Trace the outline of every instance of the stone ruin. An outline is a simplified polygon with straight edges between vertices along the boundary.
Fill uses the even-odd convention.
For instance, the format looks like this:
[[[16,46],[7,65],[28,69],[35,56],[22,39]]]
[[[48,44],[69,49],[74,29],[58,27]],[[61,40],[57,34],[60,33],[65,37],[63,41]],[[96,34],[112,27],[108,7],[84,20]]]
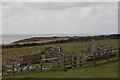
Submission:
[[[55,46],[46,48],[43,50],[41,52],[42,55],[46,55],[46,59],[47,58],[60,57],[64,56],[64,55],[63,51],[61,47],[53,47]]]
[[[42,72],[43,67],[44,69],[48,69],[48,68],[44,68],[44,67],[42,63],[46,63],[48,63],[45,61],[49,61],[53,60],[55,61],[50,64],[51,69],[56,69],[52,67],[52,65],[54,62],[57,63],[59,69],[61,69],[60,65],[63,64],[64,71],[66,71],[68,69],[75,69],[77,67],[78,61],[80,67],[84,65],[84,64],[93,63],[94,63],[94,66],[96,66],[96,60],[100,59],[104,59],[108,60],[110,57],[111,56],[116,55],[116,54],[112,52],[113,51],[108,49],[102,44],[90,44],[89,43],[88,48],[84,53],[82,53],[75,55],[76,54],[69,55],[65,55],[61,47],[57,47],[53,46],[49,47],[46,48],[41,51],[36,52],[29,55],[26,55],[14,57],[10,57],[7,62],[7,64],[3,66],[3,71],[4,73],[7,67],[7,70],[12,69],[11,71],[16,71],[13,69],[19,70],[20,69],[24,70],[25,68],[25,70],[30,69],[39,70],[39,67]],[[35,67],[31,68],[33,67],[28,64],[31,64],[35,63],[33,62],[38,62]],[[41,60],[42,62],[41,64]],[[29,68],[28,66],[29,65]],[[21,67],[22,66],[24,67]],[[19,69],[16,69],[17,68]]]
[[[88,47],[87,51],[83,53],[80,54],[79,58],[80,66],[82,66],[82,64],[87,64],[85,63],[93,62],[94,64],[95,66],[96,64],[96,60],[104,59],[109,60],[110,56],[117,56],[117,54],[112,52],[112,48],[111,50],[106,48],[103,44],[89,44]]]
[[[27,70],[27,66],[31,64],[35,64],[33,63],[37,64],[36,63],[41,65],[42,66],[41,62],[44,63],[46,63],[46,61],[57,60],[63,57],[64,55],[62,48],[60,47],[50,46],[52,47],[48,47],[44,49],[41,51],[35,52],[29,55],[25,55],[13,57],[9,57],[9,58],[6,63],[6,65],[5,63],[2,67],[2,71],[4,72],[8,71],[7,72],[15,71],[16,70],[20,70],[22,67],[22,71],[25,67]]]
[[[37,61],[38,59],[38,61],[42,59],[53,58],[57,57],[61,57],[65,55],[64,54],[63,51],[61,47],[56,47],[52,46],[54,47],[48,47],[44,49],[41,51],[35,52],[29,55],[26,55],[14,57],[9,57],[8,62],[7,60],[7,65],[10,65],[15,64],[19,65],[23,63],[30,63],[34,61]]]

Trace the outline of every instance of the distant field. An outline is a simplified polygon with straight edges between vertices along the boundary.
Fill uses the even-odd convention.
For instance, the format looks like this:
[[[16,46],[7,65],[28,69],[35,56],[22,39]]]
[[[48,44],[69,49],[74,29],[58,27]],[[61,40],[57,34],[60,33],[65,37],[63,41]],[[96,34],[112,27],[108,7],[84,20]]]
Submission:
[[[93,42],[90,41],[82,42],[66,43],[58,44],[51,45],[54,46],[61,46],[64,51],[65,54],[71,54],[73,51],[75,54],[79,54],[79,53],[86,50],[88,46],[87,45],[91,43],[103,43],[106,47],[110,48],[111,47],[115,48],[113,47],[118,47],[118,40],[112,39],[108,39],[110,40],[101,40]],[[50,45],[45,45],[47,46],[43,45],[45,46],[42,45],[40,46],[26,47],[14,48],[4,49],[2,50],[2,54],[3,64],[7,59],[8,57],[13,56],[21,55],[28,54],[32,54],[30,53],[35,52],[43,49],[48,46],[52,46]]]

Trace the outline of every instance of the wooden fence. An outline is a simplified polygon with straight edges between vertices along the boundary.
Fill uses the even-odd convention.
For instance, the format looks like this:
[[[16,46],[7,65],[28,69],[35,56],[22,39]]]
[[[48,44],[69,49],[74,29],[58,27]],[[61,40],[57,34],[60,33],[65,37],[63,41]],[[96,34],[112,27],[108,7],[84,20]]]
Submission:
[[[75,67],[79,67],[77,66],[81,67],[87,64],[91,63],[95,64],[93,65],[96,66],[96,61],[100,59],[106,59],[108,61],[111,56],[116,56],[116,53],[112,53],[108,52],[110,53],[101,53],[100,55],[100,52],[98,56],[98,54],[89,54],[85,55],[85,54],[78,55],[74,55],[64,56],[64,58],[60,59],[62,58],[57,57],[53,58],[41,59],[36,61],[28,62],[20,64],[16,64],[8,65],[2,67],[2,73],[4,74],[11,73],[15,74],[17,72],[32,71],[40,71],[38,72],[47,71],[62,70],[66,71],[70,69],[73,70],[77,68]]]

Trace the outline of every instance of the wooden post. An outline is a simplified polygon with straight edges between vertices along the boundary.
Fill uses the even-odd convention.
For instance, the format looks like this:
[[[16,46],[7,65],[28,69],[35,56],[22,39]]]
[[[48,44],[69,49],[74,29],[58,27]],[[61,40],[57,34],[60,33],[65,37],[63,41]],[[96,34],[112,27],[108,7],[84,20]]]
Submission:
[[[12,70],[14,76],[15,74],[15,70],[14,72],[15,65],[13,63],[12,67],[13,65]]]
[[[73,69],[75,69],[77,67],[77,63],[75,59],[73,62]]]
[[[58,69],[60,70],[61,69],[60,62],[60,58],[57,59],[58,63]]]
[[[80,54],[79,61],[79,66],[82,67],[82,63],[81,58],[82,58]]]
[[[120,52],[119,54],[120,50],[119,48],[118,50],[118,54],[117,52],[118,57],[117,55],[118,59],[120,59]]]
[[[64,65],[64,71],[67,71],[65,62]]]
[[[4,75],[4,73],[8,72],[5,70],[7,70],[5,66],[2,66],[2,75]]]
[[[93,62],[95,68],[96,66],[96,64],[95,53],[93,53]]]
[[[58,69],[62,68],[60,66],[60,62],[58,62]]]
[[[43,66],[42,61],[40,61],[41,71],[42,73],[42,70]]]
[[[19,68],[22,73],[22,69],[21,66],[22,68],[22,63],[20,63]]]
[[[23,71],[21,66],[20,69],[21,73]]]
[[[38,71],[38,65],[36,63],[35,67],[35,71]]]
[[[27,69],[29,72],[29,64],[27,62]]]
[[[79,64],[79,66],[82,67],[82,61],[80,59]]]
[[[64,71],[67,71],[66,64],[66,56],[64,59]]]
[[[73,69],[74,68],[73,64],[74,66],[73,61],[71,57],[70,64],[71,66],[69,67]]]
[[[106,56],[106,58],[107,56],[106,61],[109,61],[109,53],[107,53]]]

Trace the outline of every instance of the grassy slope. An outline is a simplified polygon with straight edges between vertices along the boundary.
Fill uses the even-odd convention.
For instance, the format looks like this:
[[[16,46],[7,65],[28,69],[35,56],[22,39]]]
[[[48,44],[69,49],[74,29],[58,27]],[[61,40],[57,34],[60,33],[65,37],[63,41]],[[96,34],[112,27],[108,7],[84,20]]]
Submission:
[[[22,73],[18,73],[15,75],[7,75],[2,77],[5,78],[117,78],[118,76],[118,61],[116,59],[112,59],[114,60],[110,60],[109,62],[104,61],[96,63],[99,65],[97,67],[93,67],[81,68],[74,70],[64,71],[60,71],[44,72],[31,72],[27,73],[29,72]]]
[[[28,78],[29,77],[72,77],[76,78],[81,77],[102,77],[100,78],[105,77],[117,77],[118,73],[117,74],[118,62],[114,60],[112,61],[111,61],[107,63],[104,65],[102,65],[102,64],[95,68],[94,67],[90,67],[82,69],[81,68],[77,69],[78,70],[64,72],[64,71],[47,72],[38,73],[36,72],[24,74],[22,73],[18,73],[18,74],[13,76],[9,76],[9,75],[3,77],[22,77],[20,78],[24,77]],[[47,46],[36,46],[32,47],[28,47],[16,48],[7,49],[3,49],[3,64],[9,56],[13,56],[25,54],[31,54],[32,52],[40,50],[46,47]],[[90,42],[77,42],[75,43],[70,43],[58,44],[54,44],[57,46],[61,46],[66,54],[71,54],[72,52],[79,53],[83,50],[85,50],[87,47],[86,48],[87,44],[92,43]],[[95,43],[101,43],[101,42],[105,44],[108,47],[118,47],[118,41],[116,40],[102,40],[98,41],[95,41]]]
[[[8,57],[13,56],[27,54],[31,54],[33,52],[38,51],[46,47],[47,46],[36,46],[32,47],[25,47],[17,48],[3,49],[2,54],[3,52],[2,58],[3,56],[3,62],[5,62]],[[89,41],[87,42],[82,42],[70,43],[56,44],[54,45],[59,46],[61,46],[64,51],[65,54],[72,54],[70,53],[75,52],[77,54],[84,50],[86,50],[88,44],[92,42]],[[114,47],[118,47],[118,41],[116,40],[101,40],[93,42],[96,43],[102,43],[100,42],[104,43],[107,47],[113,46]]]
[[[9,56],[14,56],[26,54],[31,54],[33,52],[41,50],[48,46],[49,45],[45,46],[41,46],[27,47],[16,48],[4,49],[3,48],[2,52],[3,61],[4,63]],[[64,51],[65,54],[69,54],[73,52],[77,53],[81,53],[79,52],[86,50],[88,44],[92,42],[90,41],[86,42],[81,42],[67,43],[59,44],[55,44],[53,45],[60,46],[61,46]],[[118,40],[98,40],[100,41],[95,41],[95,43],[102,43],[100,42],[104,43],[104,45],[108,46],[106,47],[114,46],[112,47],[117,47],[118,45]]]

